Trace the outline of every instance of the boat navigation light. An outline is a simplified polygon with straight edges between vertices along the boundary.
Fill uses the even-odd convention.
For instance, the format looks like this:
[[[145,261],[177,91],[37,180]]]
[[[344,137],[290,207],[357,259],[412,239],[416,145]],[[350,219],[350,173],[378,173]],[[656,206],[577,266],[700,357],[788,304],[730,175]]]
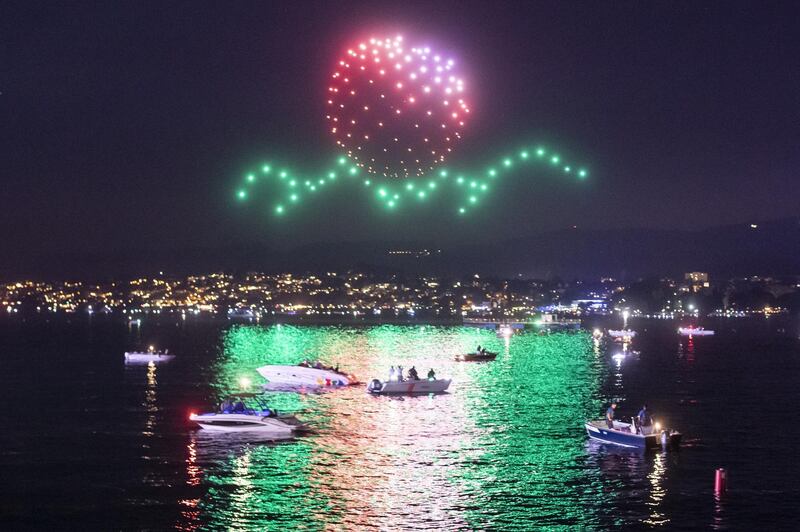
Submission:
[[[154,352],[154,346],[152,345],[151,344],[148,348],[149,352]]]
[[[193,418],[192,417],[196,415],[195,412],[190,412],[189,415],[189,419]]]
[[[661,426],[659,422],[657,422],[654,424],[656,432],[661,430]]]
[[[241,377],[239,380],[241,387],[245,389],[249,388],[251,384],[251,380],[247,377]]]

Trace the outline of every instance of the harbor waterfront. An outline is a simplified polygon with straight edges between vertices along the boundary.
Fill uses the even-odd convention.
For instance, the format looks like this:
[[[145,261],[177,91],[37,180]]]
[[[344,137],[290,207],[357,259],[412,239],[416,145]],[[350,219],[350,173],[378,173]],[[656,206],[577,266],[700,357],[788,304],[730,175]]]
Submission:
[[[505,338],[476,327],[413,325],[326,326],[258,325],[194,319],[147,319],[136,325],[109,316],[0,319],[1,384],[9,401],[0,449],[2,528],[160,529],[290,530],[403,529],[459,530],[557,528],[650,528],[789,529],[795,525],[795,504],[800,496],[794,444],[800,437],[796,416],[800,362],[796,327],[787,318],[750,319],[712,324],[717,335],[702,338],[678,336],[674,322],[640,319],[628,325],[639,333],[626,351],[607,336],[598,342],[587,329],[541,335],[528,332]],[[386,379],[390,365],[415,366],[423,376],[430,369],[453,382],[446,394],[396,397],[371,396],[363,384],[316,393],[267,392],[268,404],[282,412],[296,412],[314,431],[281,443],[258,441],[258,436],[198,431],[188,420],[190,413],[207,411],[248,381],[253,392],[264,382],[255,369],[266,364],[296,364],[306,359],[339,365],[366,384],[372,377]],[[619,404],[618,417],[633,416],[645,402],[655,418],[681,430],[685,438],[681,450],[640,452],[588,442],[583,423],[600,417],[612,400]],[[176,356],[161,363],[124,364],[123,352],[151,344]],[[490,363],[457,362],[455,356],[473,351],[478,344],[499,355]],[[729,492],[717,499],[713,492],[715,470],[721,466],[729,471]]]

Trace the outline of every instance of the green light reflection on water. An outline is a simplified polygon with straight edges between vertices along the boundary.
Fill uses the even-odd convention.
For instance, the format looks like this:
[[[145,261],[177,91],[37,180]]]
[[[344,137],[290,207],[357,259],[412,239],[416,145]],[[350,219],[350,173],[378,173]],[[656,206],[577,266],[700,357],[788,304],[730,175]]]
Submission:
[[[490,332],[472,328],[418,326],[329,327],[233,326],[222,337],[222,353],[213,370],[215,388],[220,396],[238,388],[239,377],[248,376],[257,387],[263,380],[253,370],[263,364],[295,364],[305,359],[334,363],[366,380],[384,375],[391,364],[415,365],[422,376],[433,366],[439,376],[453,376],[452,392],[443,396],[396,399],[368,396],[360,386],[320,394],[270,393],[270,403],[280,410],[297,411],[317,428],[317,433],[277,445],[246,445],[240,448],[218,449],[216,442],[197,442],[201,460],[204,447],[215,449],[207,458],[203,483],[207,489],[198,504],[202,523],[212,528],[308,529],[355,528],[371,523],[400,528],[414,523],[414,516],[404,513],[408,506],[449,528],[483,529],[514,526],[532,519],[543,525],[600,527],[608,499],[597,468],[585,467],[586,445],[581,421],[600,412],[600,385],[605,371],[586,334],[520,335],[506,343]],[[472,351],[478,343],[501,354],[489,365],[453,362],[454,354]]]

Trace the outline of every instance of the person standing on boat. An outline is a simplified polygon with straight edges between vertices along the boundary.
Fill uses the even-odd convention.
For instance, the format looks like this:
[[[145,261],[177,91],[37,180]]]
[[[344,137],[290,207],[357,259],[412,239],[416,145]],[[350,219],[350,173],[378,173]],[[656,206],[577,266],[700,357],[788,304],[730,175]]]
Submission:
[[[395,378],[395,367],[393,366],[390,367],[389,376],[389,381],[393,381]]]
[[[245,406],[243,401],[240,397],[232,408],[232,412],[235,413],[244,413],[245,411]]]
[[[639,425],[643,427],[651,425],[651,418],[647,410],[647,406],[645,403],[637,415],[639,423]]]
[[[398,366],[398,380],[399,382],[403,382],[404,381],[403,372],[403,368],[402,366]]]
[[[617,405],[616,403],[612,403],[606,412],[606,421],[608,428],[613,429],[614,427],[613,423],[615,411]]]
[[[408,376],[410,380],[419,380],[419,377],[417,371],[413,365],[409,370],[408,372]]]
[[[233,403],[230,398],[227,398],[221,403],[220,408],[220,412],[223,413],[230,413],[231,410],[233,406]]]
[[[431,368],[428,373],[427,376],[428,380],[436,380],[435,373],[433,369]]]

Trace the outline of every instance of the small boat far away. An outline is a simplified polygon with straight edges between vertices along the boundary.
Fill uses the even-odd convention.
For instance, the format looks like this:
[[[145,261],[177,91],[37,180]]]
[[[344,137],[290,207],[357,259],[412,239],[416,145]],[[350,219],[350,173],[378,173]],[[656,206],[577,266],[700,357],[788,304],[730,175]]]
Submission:
[[[632,338],[636,336],[637,332],[633,330],[625,329],[619,330],[615,330],[609,329],[607,332],[610,337],[617,338]]]
[[[705,329],[701,327],[679,327],[678,330],[678,334],[685,336],[711,336],[715,334],[715,331]]]
[[[483,350],[483,351],[456,355],[455,360],[458,361],[473,361],[475,362],[492,361],[497,357],[498,353]]]
[[[143,352],[133,351],[124,353],[124,358],[126,363],[138,363],[161,362],[165,362],[173,359],[175,356],[168,353],[168,349],[163,352],[155,350],[154,346],[150,345],[148,350]]]

